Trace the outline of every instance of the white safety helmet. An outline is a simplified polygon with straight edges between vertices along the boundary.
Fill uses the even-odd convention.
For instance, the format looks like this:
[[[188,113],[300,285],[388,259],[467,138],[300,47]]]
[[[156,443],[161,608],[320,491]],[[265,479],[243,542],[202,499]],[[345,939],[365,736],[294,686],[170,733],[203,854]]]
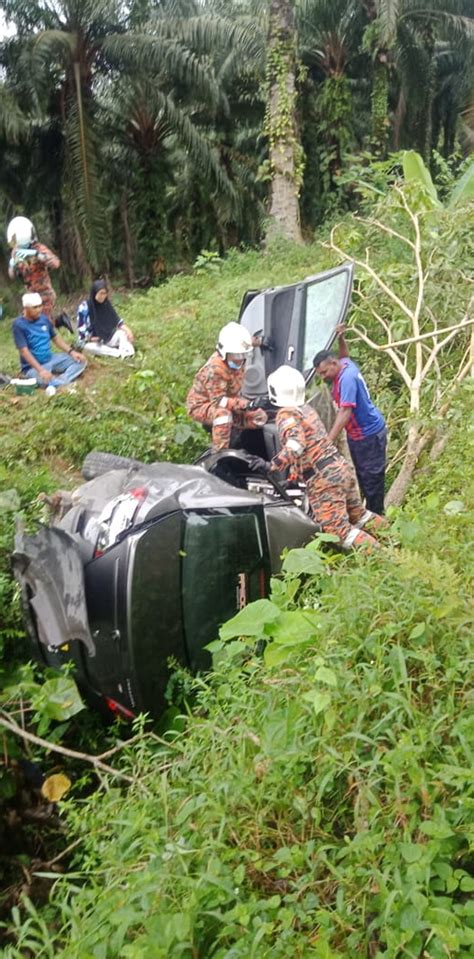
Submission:
[[[221,357],[225,359],[227,354],[234,354],[236,359],[246,359],[247,355],[252,351],[252,337],[248,330],[243,326],[235,321],[231,321],[224,326],[220,331],[216,348]]]
[[[282,365],[276,371],[269,375],[267,381],[269,397],[272,404],[279,407],[292,406],[302,406],[305,401],[305,382],[302,373],[293,367],[286,365]]]
[[[28,248],[32,242],[36,239],[36,233],[33,224],[28,218],[21,216],[17,216],[12,219],[8,225],[7,230],[7,242],[12,247]]]

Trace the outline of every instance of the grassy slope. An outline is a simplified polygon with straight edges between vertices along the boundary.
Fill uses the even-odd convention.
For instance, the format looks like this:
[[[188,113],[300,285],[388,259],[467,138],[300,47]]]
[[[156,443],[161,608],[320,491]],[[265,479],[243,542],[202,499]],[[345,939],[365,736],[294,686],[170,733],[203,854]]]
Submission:
[[[169,459],[180,462],[192,461],[206,445],[206,433],[187,418],[183,403],[194,374],[213,349],[219,327],[236,316],[245,289],[295,281],[326,267],[328,254],[317,245],[302,248],[285,246],[266,257],[256,251],[229,256],[220,273],[206,273],[200,276],[179,276],[162,286],[123,300],[118,307],[136,333],[138,351],[134,359],[120,365],[107,359],[91,358],[85,375],[74,385],[74,392],[60,393],[50,400],[40,391],[29,397],[16,397],[11,388],[0,390],[0,492],[15,488],[27,516],[34,520],[44,515],[36,494],[77,485],[82,458],[93,448],[150,460]],[[8,570],[13,534],[13,513],[5,513],[3,505],[0,511],[0,678],[2,670],[2,640],[15,638],[20,624],[18,606],[13,601],[14,592]],[[18,356],[11,338],[11,317],[0,321],[0,370],[15,375],[18,369]]]
[[[395,527],[401,548],[388,548],[381,556],[345,558],[338,570],[307,579],[295,602],[290,583],[285,605],[315,609],[321,625],[319,641],[272,670],[253,660],[245,673],[225,662],[210,682],[196,684],[200,705],[170,749],[142,750],[129,757],[138,781],[125,800],[118,790],[97,794],[86,804],[65,803],[72,838],[80,833],[85,843],[69,877],[76,894],[58,887],[49,910],[23,924],[17,956],[32,948],[35,956],[63,956],[69,959],[198,959],[383,956],[437,959],[474,954],[473,876],[472,686],[473,670],[469,623],[472,509],[463,473],[472,451],[472,436],[467,427],[469,387],[455,410],[452,441],[439,464],[422,475]],[[181,404],[194,369],[211,350],[218,325],[234,317],[244,288],[295,279],[325,266],[317,247],[284,251],[267,258],[252,253],[229,259],[219,277],[180,278],[125,305],[124,314],[136,329],[143,352],[126,368],[96,360],[75,395],[0,400],[3,485],[16,487],[26,507],[41,487],[73,482],[82,456],[93,446],[153,458],[166,449],[175,459],[190,459],[203,437],[189,433]],[[332,700],[318,716],[311,701],[313,692],[328,691]],[[329,684],[315,674],[322,664],[333,672]],[[5,546],[12,529],[2,519]],[[130,408],[131,413],[113,412],[114,404]],[[155,378],[139,374],[153,369]]]
[[[203,445],[204,432],[196,431],[199,440],[190,446],[188,429],[178,431],[175,444],[176,424],[190,425],[182,405],[195,371],[213,349],[218,329],[226,322],[237,317],[240,301],[246,289],[295,281],[306,275],[326,268],[328,254],[317,245],[302,248],[284,247],[266,258],[257,252],[230,255],[220,274],[176,277],[167,284],[124,302],[121,312],[136,332],[139,352],[134,360],[119,366],[103,359],[91,359],[87,373],[77,384],[77,394],[57,395],[52,402],[42,395],[12,401],[0,392],[0,459],[9,464],[47,463],[58,477],[71,466],[78,467],[84,455],[93,447],[151,459],[163,457],[190,460],[197,447]],[[11,373],[16,370],[16,355],[11,339],[8,320],[0,323],[0,351],[3,369]],[[116,406],[128,408],[129,412],[116,411]],[[146,371],[153,371],[153,378]]]
[[[470,598],[472,506],[462,472],[473,451],[473,430],[467,429],[469,391],[466,387],[448,452],[421,478],[395,523],[399,543],[372,557],[354,556],[303,583],[295,605],[290,581],[285,606],[316,610],[319,639],[301,652],[294,650],[285,664],[269,669],[253,658],[245,671],[226,661],[208,682],[196,682],[197,708],[170,747],[144,748],[128,758],[137,780],[125,799],[117,788],[94,796],[87,803],[66,803],[71,839],[81,834],[85,845],[43,916],[50,931],[34,917],[24,926],[21,943],[34,944],[35,955],[82,959],[238,959],[372,957],[442,959],[474,955],[474,879],[473,700],[472,609]],[[315,713],[314,692],[331,696],[324,712]],[[53,945],[54,933],[60,931],[62,948]],[[25,954],[6,950],[7,958]]]

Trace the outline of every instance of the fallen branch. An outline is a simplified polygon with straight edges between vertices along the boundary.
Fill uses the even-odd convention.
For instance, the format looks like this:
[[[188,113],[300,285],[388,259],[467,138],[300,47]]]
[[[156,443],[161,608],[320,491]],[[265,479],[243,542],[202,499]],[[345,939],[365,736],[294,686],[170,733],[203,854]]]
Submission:
[[[0,714],[0,725],[11,733],[25,740],[41,747],[50,752],[54,752],[75,759],[91,764],[95,769],[112,776],[123,780],[131,784],[135,784],[135,779],[121,772],[106,764],[99,758],[90,754],[70,749],[50,742],[40,737],[21,728],[17,723],[13,721],[2,711]]]

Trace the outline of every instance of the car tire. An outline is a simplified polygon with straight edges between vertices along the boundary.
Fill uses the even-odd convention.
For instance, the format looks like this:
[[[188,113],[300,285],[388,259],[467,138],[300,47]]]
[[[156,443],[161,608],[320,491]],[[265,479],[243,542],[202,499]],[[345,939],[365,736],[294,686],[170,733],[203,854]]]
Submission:
[[[111,470],[126,469],[145,465],[137,460],[105,452],[97,451],[91,451],[84,459],[82,467],[82,475],[87,480],[91,480]]]

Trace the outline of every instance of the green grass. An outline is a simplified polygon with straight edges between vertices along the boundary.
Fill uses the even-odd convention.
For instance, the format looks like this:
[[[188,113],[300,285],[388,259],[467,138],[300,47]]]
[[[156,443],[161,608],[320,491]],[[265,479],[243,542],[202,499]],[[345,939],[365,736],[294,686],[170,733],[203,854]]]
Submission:
[[[6,949],[5,958],[16,959],[27,946],[35,955],[79,959],[262,959],[364,957],[375,959],[468,959],[474,952],[474,786],[472,760],[474,746],[471,576],[473,499],[464,481],[464,467],[473,453],[473,431],[468,412],[472,391],[466,386],[459,402],[450,445],[440,462],[421,477],[393,524],[397,543],[370,557],[355,555],[325,565],[320,574],[275,582],[272,598],[282,609],[314,618],[316,640],[286,650],[285,662],[271,668],[252,653],[243,667],[231,658],[220,662],[213,676],[195,681],[193,713],[167,746],[145,746],[122,761],[135,775],[136,785],[126,793],[113,787],[86,800],[62,803],[71,839],[80,835],[83,843],[65,878],[58,880],[49,907],[24,919],[17,949]]]
[[[289,575],[273,584],[272,600],[287,617],[303,617],[315,626],[308,643],[284,646],[279,665],[270,665],[243,642],[218,652],[214,675],[192,681],[180,676],[194,706],[167,744],[140,743],[116,761],[135,776],[135,785],[125,793],[110,785],[84,800],[79,783],[59,808],[70,842],[81,839],[47,905],[14,912],[4,959],[26,956],[83,959],[366,959],[467,959],[474,954],[474,842],[472,594],[472,492],[466,480],[474,433],[470,417],[471,383],[465,383],[450,414],[450,440],[439,463],[424,462],[404,509],[394,514],[387,547],[373,556],[354,555],[322,563],[320,573]],[[195,371],[211,352],[220,325],[235,317],[245,289],[298,280],[329,265],[326,252],[316,245],[230,255],[218,273],[176,277],[166,285],[123,301],[123,316],[136,332],[139,351],[129,364],[94,359],[75,393],[17,398],[7,391],[0,392],[0,489],[16,488],[26,522],[36,522],[43,511],[36,494],[59,485],[75,485],[83,456],[93,447],[149,459],[191,460],[206,443],[205,434],[186,419],[183,402]],[[19,608],[7,567],[13,532],[12,512],[0,512],[0,590],[7,658],[21,639]],[[3,364],[13,373],[16,359],[5,322],[0,325]],[[391,415],[389,380],[381,378],[385,409]],[[378,369],[363,352],[364,368],[375,383]]]
[[[141,295],[125,298],[120,311],[136,333],[138,353],[133,360],[118,364],[106,359],[91,358],[85,376],[76,383],[76,394],[58,394],[51,400],[39,392],[32,397],[12,398],[7,390],[0,393],[0,454],[3,462],[28,467],[39,462],[49,462],[55,476],[68,482],[68,468],[78,468],[87,452],[94,448],[150,460],[164,458],[189,462],[205,444],[205,433],[188,421],[183,404],[195,372],[213,350],[219,328],[229,320],[237,318],[240,301],[246,289],[296,281],[304,275],[324,269],[329,257],[318,245],[301,248],[283,246],[265,257],[257,251],[229,255],[219,273],[175,277],[166,284]],[[17,370],[17,355],[11,339],[10,321],[0,323],[0,348],[3,370],[12,374]]]

